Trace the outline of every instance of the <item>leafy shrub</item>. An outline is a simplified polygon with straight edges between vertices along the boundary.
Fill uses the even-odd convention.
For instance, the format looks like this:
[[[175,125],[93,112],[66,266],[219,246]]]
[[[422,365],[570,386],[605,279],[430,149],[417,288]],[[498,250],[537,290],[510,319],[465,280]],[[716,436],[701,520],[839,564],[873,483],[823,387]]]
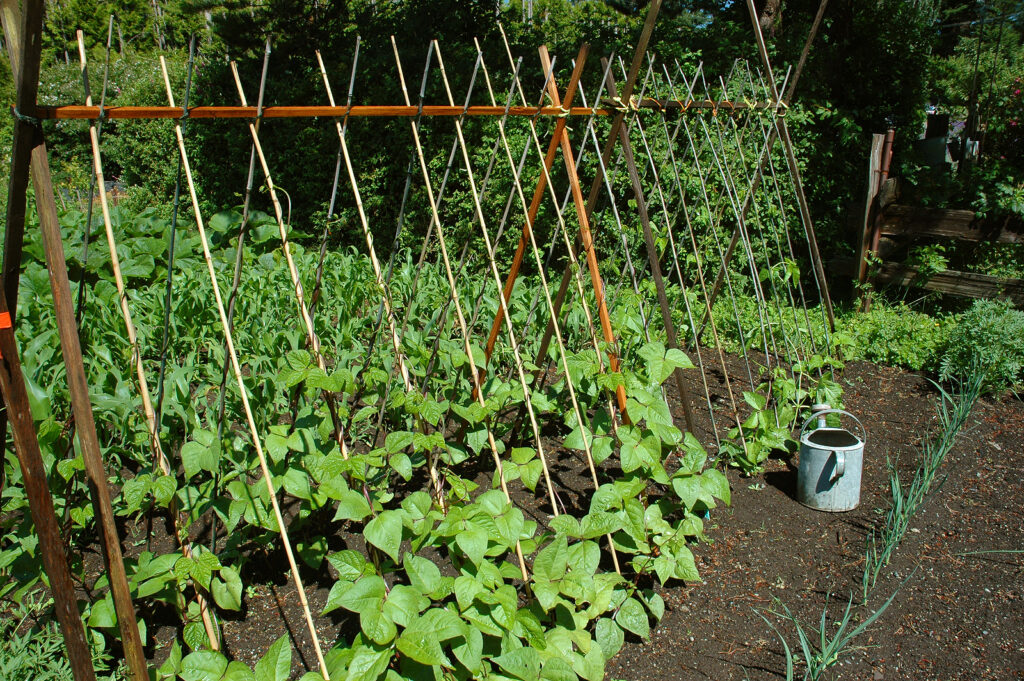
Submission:
[[[877,304],[867,313],[850,316],[837,321],[840,330],[852,339],[852,343],[847,349],[847,359],[860,359],[917,370],[935,368],[947,331],[946,325],[927,314],[913,310],[906,305],[888,306]]]
[[[1024,371],[1024,312],[1013,309],[1007,302],[991,300],[980,300],[974,302],[970,309],[959,316],[957,323],[950,332],[941,360],[940,375],[941,380],[969,378],[976,365],[984,374],[984,390],[996,391],[1011,387],[1019,383]]]

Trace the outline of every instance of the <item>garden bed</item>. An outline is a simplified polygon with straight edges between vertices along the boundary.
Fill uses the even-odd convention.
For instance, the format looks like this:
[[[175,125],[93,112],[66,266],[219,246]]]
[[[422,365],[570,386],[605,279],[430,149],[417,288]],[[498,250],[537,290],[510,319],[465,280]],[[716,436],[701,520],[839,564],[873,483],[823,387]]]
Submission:
[[[802,506],[794,500],[797,460],[770,459],[764,473],[747,479],[730,470],[733,504],[713,510],[705,531],[713,543],[693,547],[704,583],[657,588],[666,601],[666,615],[647,643],[631,640],[607,666],[608,679],[767,679],[785,677],[783,647],[757,612],[772,609],[772,597],[779,597],[805,625],[815,626],[828,599],[830,622],[839,619],[852,591],[859,598],[866,532],[883,518],[889,492],[885,457],[898,458],[900,469],[909,474],[916,465],[920,436],[933,428],[937,390],[919,375],[862,362],[850,362],[842,378],[845,406],[865,423],[869,434],[860,507],[851,513],[827,514]],[[837,671],[837,679],[1007,679],[1024,667],[1024,648],[1017,634],[1024,629],[1024,559],[1021,554],[968,552],[1021,549],[1024,532],[1020,427],[1024,406],[1010,395],[1000,399],[981,399],[939,474],[950,476],[927,500],[869,602],[876,608],[918,567],[883,616],[853,644],[853,653]],[[287,633],[295,646],[293,677],[317,664],[282,552],[251,555],[242,578],[248,585],[242,611],[222,622],[226,651],[231,658],[253,665],[277,638]],[[574,489],[585,495],[589,484],[577,455],[563,450],[554,471],[564,503],[574,507]],[[173,612],[144,614],[152,629],[151,661],[159,664],[180,628]],[[325,561],[319,572],[304,567],[307,596],[314,614],[324,609],[333,580]],[[355,614],[337,610],[315,619],[321,640],[334,641],[359,627]],[[163,523],[156,521],[146,542],[146,527],[135,528],[127,553],[170,550]],[[549,509],[543,496],[521,490],[514,501],[529,516],[545,525]],[[361,536],[343,531],[328,538],[331,550],[366,548]],[[723,385],[711,386],[718,418],[724,418],[726,401]],[[729,356],[729,376],[740,377],[740,359]],[[698,410],[697,431],[707,426],[706,410]],[[487,486],[491,474],[481,468],[477,482]],[[193,533],[208,544],[202,524]],[[795,632],[782,628],[795,647]]]

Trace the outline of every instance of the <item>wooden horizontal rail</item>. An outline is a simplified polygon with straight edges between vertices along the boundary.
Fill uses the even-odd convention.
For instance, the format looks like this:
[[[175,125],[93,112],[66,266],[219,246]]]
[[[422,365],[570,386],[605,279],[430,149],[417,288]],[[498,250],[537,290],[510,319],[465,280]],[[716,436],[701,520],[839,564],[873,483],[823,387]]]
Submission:
[[[378,106],[374,105],[344,106],[285,106],[265,106],[262,111],[262,118],[359,117],[414,117],[418,115],[429,116],[504,116],[506,107],[481,105],[468,107],[440,105],[412,106]],[[259,117],[259,109],[254,106],[198,106],[187,109],[167,106],[119,106],[103,108],[102,117],[113,119],[251,119]],[[638,109],[665,110],[707,109],[726,111],[750,109],[761,110],[777,108],[771,103],[728,102],[661,100],[646,98],[630,104]],[[572,107],[567,109],[551,106],[538,107],[512,106],[507,109],[508,115],[520,117],[545,116],[585,116],[614,114],[620,105],[616,102],[606,101],[604,107]],[[37,107],[34,117],[42,119],[95,119],[102,118],[99,106],[63,105]]]
[[[1024,232],[1015,232],[1004,228],[1004,223],[978,219],[973,211],[965,210],[932,209],[901,205],[890,205],[881,215],[881,233],[888,236],[919,236],[956,239],[976,242],[985,241],[999,243],[1024,243]]]
[[[924,279],[916,267],[884,262],[871,277],[872,283],[919,287],[933,291],[972,298],[989,299],[1008,299],[1017,307],[1024,307],[1024,279],[995,277],[990,275],[949,270],[936,273]],[[851,259],[837,259],[829,264],[831,269],[838,274],[853,275],[856,262]]]

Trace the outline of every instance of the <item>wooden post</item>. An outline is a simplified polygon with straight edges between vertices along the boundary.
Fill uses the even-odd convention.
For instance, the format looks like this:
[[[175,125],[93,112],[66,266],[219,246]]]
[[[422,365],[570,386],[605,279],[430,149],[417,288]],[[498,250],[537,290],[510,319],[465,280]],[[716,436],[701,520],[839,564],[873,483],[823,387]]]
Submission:
[[[670,349],[679,349],[678,338],[667,296],[658,253],[650,223],[647,203],[636,164],[628,131],[624,126],[620,126],[619,132],[622,151],[631,183],[642,229],[649,262],[656,289],[666,335],[667,344]],[[677,367],[673,373],[684,415],[687,431],[694,432],[692,412],[692,403],[681,368]],[[602,59],[602,65],[607,72],[607,90],[614,99],[617,89],[614,77],[607,67],[607,59]]]
[[[73,585],[56,517],[31,413],[17,348],[11,315],[8,311],[4,298],[0,295],[0,387],[11,422],[15,449],[22,473],[24,490],[29,502],[31,517],[38,538],[43,561],[72,672],[76,681],[94,681],[95,676]]]
[[[862,225],[858,247],[857,270],[856,274],[858,283],[863,284],[867,280],[868,260],[868,253],[871,249],[872,229],[875,199],[879,189],[882,149],[884,142],[884,136],[880,134],[873,134],[869,157],[866,196],[865,201]]]
[[[654,28],[662,0],[652,0],[648,8],[648,13],[635,49],[634,56],[620,97],[627,102],[631,96]],[[598,166],[584,210],[578,212],[588,220],[592,217],[604,180],[603,169],[609,165],[613,151],[618,139],[619,129],[624,125],[625,111],[619,111],[613,119],[609,135],[602,150],[601,157],[602,161]],[[569,287],[571,276],[571,268],[568,264],[563,272],[562,279],[554,303],[555,314],[559,315]],[[544,366],[544,359],[554,331],[552,318],[548,323],[541,341],[536,361],[537,366]]]
[[[101,456],[90,400],[68,278],[45,142],[41,127],[29,125],[32,136],[30,143],[30,172],[35,191],[36,202],[57,322],[75,422],[99,530],[101,544],[126,659],[133,681],[147,681],[148,675],[110,499],[106,473]],[[24,115],[34,115],[41,45],[42,0],[25,1],[24,24],[20,20],[16,2],[4,0],[2,16],[8,48],[19,85],[18,110]],[[21,193],[9,197],[10,202],[24,201],[24,190],[17,187],[17,180],[12,176],[11,182]],[[19,118],[17,125],[25,127],[28,122]],[[12,169],[23,171],[23,164]],[[26,133],[18,131],[16,138]]]

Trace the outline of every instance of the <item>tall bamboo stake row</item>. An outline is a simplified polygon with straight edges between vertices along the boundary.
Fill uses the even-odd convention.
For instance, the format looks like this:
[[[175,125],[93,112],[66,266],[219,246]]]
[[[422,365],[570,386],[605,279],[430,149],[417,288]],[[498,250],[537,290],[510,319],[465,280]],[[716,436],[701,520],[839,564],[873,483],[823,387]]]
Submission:
[[[193,207],[196,225],[200,238],[217,309],[247,424],[259,462],[263,479],[266,485],[270,501],[297,594],[312,641],[321,673],[326,680],[330,681],[329,674],[296,561],[280,506],[251,406],[223,300],[218,282],[197,192],[182,133],[180,122],[175,122],[175,135],[185,174]],[[173,107],[174,99],[169,80],[165,80],[168,100]]]

